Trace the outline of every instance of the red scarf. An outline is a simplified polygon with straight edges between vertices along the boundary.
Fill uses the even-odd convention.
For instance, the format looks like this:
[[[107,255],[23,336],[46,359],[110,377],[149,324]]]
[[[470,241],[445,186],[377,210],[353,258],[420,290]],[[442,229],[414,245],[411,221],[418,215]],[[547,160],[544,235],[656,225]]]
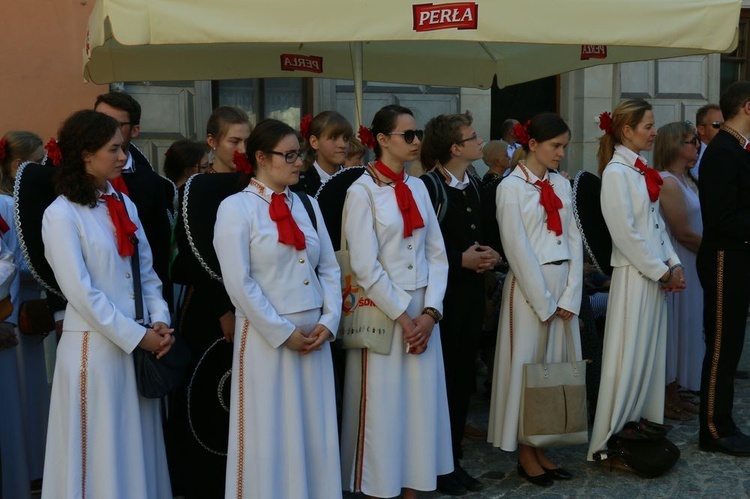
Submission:
[[[663,181],[660,174],[655,169],[648,167],[639,157],[635,163],[635,167],[644,174],[646,181],[647,188],[650,200],[654,203],[658,198]]]
[[[302,250],[306,248],[304,233],[299,228],[293,218],[290,210],[285,200],[287,195],[284,193],[279,194],[273,193],[271,197],[270,210],[269,208],[270,218],[277,223],[278,239],[280,243],[294,246],[298,250]]]
[[[132,238],[134,238],[138,227],[133,223],[129,217],[124,203],[115,194],[110,194],[101,196],[106,202],[109,213],[115,229],[115,236],[117,240],[118,252],[121,256],[132,256],[134,252],[134,244]]]
[[[559,211],[563,206],[562,202],[555,192],[549,181],[542,181],[538,180],[533,184],[541,189],[540,199],[540,203],[545,210],[547,217],[547,226],[548,230],[554,231],[557,236],[561,236],[563,232],[561,219]]]
[[[4,234],[7,233],[10,229],[9,225],[7,223],[1,215],[0,217],[0,233]]]
[[[394,172],[379,160],[374,163],[375,169],[382,175],[395,183],[395,193],[398,205],[401,212],[404,224],[404,237],[408,237],[412,236],[413,230],[424,227],[424,222],[419,211],[410,188],[404,183],[404,170],[399,174]]]
[[[122,175],[121,175],[109,181],[111,185],[112,185],[114,189],[120,192],[129,196],[130,194],[127,186],[124,180]]]

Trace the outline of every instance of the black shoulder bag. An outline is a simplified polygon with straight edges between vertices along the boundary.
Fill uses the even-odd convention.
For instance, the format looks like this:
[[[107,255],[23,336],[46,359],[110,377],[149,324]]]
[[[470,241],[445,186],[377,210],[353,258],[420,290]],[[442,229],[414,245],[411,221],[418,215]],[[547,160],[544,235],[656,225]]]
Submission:
[[[190,361],[190,353],[188,347],[178,334],[174,334],[175,341],[168,352],[159,359],[153,354],[139,347],[135,348],[133,352],[137,388],[141,396],[148,398],[161,398],[172,392],[184,384],[187,373],[187,367]],[[152,326],[144,324],[143,302],[138,243],[137,237],[132,236],[134,251],[131,261],[135,300],[135,321],[148,329]],[[121,194],[118,192],[121,202],[124,202]]]

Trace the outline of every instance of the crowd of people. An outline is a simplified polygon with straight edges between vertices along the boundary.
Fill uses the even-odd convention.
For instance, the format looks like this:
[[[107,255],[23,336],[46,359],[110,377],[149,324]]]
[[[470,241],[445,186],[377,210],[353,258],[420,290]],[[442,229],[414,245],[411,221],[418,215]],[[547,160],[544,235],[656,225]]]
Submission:
[[[420,490],[459,495],[485,487],[461,466],[470,398],[477,389],[478,358],[488,367],[485,385],[490,396],[488,443],[518,455],[517,475],[543,488],[575,477],[523,431],[527,365],[573,362],[593,356],[596,384],[589,377],[588,410],[592,423],[587,458],[627,470],[627,461],[605,455],[610,438],[632,421],[685,420],[700,414],[700,449],[750,457],[750,440],[732,420],[733,383],[742,346],[750,294],[744,290],[750,234],[750,169],[750,82],[738,82],[697,113],[696,123],[676,122],[657,127],[651,105],[642,99],[626,99],[600,117],[599,166],[601,215],[608,230],[609,266],[599,265],[577,211],[575,183],[559,170],[572,132],[560,115],[544,111],[523,124],[511,119],[502,124],[502,140],[482,141],[469,113],[435,116],[420,130],[411,109],[396,105],[383,106],[357,135],[346,118],[333,110],[304,118],[298,130],[271,118],[253,125],[243,109],[217,107],[208,120],[205,141],[178,140],[165,152],[163,178],[131,141],[140,134],[140,105],[130,95],[115,92],[100,96],[92,109],[72,113],[47,147],[35,133],[11,131],[0,140],[0,242],[20,271],[10,292],[14,311],[5,322],[17,326],[24,303],[46,296],[56,333],[45,339],[15,332],[18,342],[0,341],[0,498],[30,498],[32,482],[41,482],[42,497],[334,498],[349,490],[370,496],[416,498]],[[54,275],[54,284],[41,279],[24,240],[34,228],[16,222],[21,168],[54,164],[53,188],[57,196],[44,210],[40,225],[44,259]],[[386,354],[352,346],[340,339],[342,281],[351,277],[380,312],[393,338]],[[140,395],[132,353],[138,348],[163,359],[178,338],[191,352],[186,384],[162,400]],[[324,195],[326,184],[351,171],[344,193]],[[346,244],[352,274],[345,276],[337,261],[340,240]],[[489,169],[480,180],[471,165],[481,159]],[[533,410],[553,411],[551,398]],[[652,168],[641,153],[654,149]],[[421,165],[421,176],[409,174],[412,163]]]

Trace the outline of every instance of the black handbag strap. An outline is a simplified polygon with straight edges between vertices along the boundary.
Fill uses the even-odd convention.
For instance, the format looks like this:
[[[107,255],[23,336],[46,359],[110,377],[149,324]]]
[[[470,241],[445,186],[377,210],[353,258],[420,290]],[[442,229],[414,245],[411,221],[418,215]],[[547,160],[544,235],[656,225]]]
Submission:
[[[144,326],[143,298],[142,295],[142,289],[140,269],[139,249],[138,245],[139,241],[135,234],[130,237],[130,239],[134,246],[134,251],[131,260],[132,275],[134,284],[135,310],[135,321]],[[116,191],[119,199],[124,203],[124,199],[122,195],[119,191]]]

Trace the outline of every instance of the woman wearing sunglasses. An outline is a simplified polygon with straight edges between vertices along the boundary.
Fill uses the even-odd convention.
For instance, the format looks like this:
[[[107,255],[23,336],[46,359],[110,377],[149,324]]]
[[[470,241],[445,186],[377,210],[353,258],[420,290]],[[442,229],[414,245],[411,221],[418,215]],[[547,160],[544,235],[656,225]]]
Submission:
[[[660,171],[663,182],[660,198],[661,209],[674,250],[684,266],[686,281],[693,283],[698,283],[696,257],[702,238],[702,220],[696,182],[691,175],[690,170],[697,160],[700,140],[692,126],[685,122],[674,122],[660,128],[655,143],[654,152],[655,168]],[[697,400],[684,391],[682,399],[678,391],[679,385],[691,391],[700,391],[702,364],[705,352],[702,323],[703,311],[703,293],[701,285],[689,286],[683,293],[667,295],[667,337],[665,419],[686,420],[698,413]]]
[[[225,287],[236,309],[236,323],[231,388],[229,443],[226,479],[226,498],[341,498],[336,409],[330,343],[338,326],[342,303],[339,270],[329,236],[316,201],[310,198],[315,224],[300,198],[288,188],[297,183],[301,166],[300,147],[295,130],[280,121],[269,119],[259,123],[248,139],[247,146],[250,167],[242,171],[243,190],[226,198],[219,207],[214,234],[214,245],[221,268]]]
[[[450,429],[439,327],[448,271],[447,257],[439,225],[423,181],[404,172],[406,164],[417,159],[423,132],[417,129],[412,111],[400,106],[390,104],[377,112],[371,125],[376,162],[348,188],[345,204],[346,221],[344,231],[350,249],[351,267],[359,284],[384,313],[396,322],[390,354],[381,356],[366,349],[347,350],[342,429],[342,477],[345,490],[361,492],[369,496],[415,498],[417,490],[428,491],[436,488],[436,477],[453,471]]]

